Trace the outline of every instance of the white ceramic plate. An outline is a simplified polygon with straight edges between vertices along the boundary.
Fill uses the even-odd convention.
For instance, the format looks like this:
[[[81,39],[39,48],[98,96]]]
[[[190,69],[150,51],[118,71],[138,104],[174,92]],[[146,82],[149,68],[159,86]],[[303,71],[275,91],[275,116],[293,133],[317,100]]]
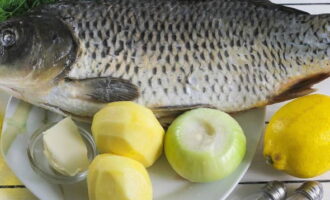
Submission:
[[[31,105],[19,100],[12,98],[7,107],[1,139],[1,150],[8,165],[22,182],[29,189],[41,200],[88,200],[86,182],[84,181],[77,184],[69,185],[57,185],[48,182],[34,172],[31,167],[27,155],[27,147],[31,134],[37,129],[43,125],[61,118],[59,115]],[[241,113],[234,116],[238,121],[242,127],[247,138],[247,152],[243,161],[233,174],[222,180],[214,183],[201,184],[191,183],[180,178],[171,168],[163,156],[155,165],[148,169],[152,180],[154,191],[154,200],[198,200],[202,199],[213,200],[224,200],[231,192],[245,173],[249,166],[255,153],[264,125],[265,109],[257,109]]]

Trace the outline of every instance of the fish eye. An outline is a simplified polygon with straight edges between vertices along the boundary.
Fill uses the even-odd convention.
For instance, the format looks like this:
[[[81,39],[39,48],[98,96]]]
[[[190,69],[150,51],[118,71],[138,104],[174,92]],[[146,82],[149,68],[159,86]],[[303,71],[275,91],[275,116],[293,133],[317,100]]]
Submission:
[[[9,30],[4,30],[6,31],[3,31],[1,38],[1,42],[4,47],[8,47],[13,46],[16,42],[16,35],[13,31]]]

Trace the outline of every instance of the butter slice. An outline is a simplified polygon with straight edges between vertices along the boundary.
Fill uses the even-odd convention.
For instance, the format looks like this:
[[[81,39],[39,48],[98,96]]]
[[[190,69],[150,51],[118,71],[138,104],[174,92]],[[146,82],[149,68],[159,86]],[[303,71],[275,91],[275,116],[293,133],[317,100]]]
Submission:
[[[78,128],[70,118],[66,118],[61,121],[43,133],[44,153],[48,160],[50,165],[58,172],[64,175],[73,176],[82,171],[87,169],[89,164],[88,156],[87,152],[87,148],[79,132]]]

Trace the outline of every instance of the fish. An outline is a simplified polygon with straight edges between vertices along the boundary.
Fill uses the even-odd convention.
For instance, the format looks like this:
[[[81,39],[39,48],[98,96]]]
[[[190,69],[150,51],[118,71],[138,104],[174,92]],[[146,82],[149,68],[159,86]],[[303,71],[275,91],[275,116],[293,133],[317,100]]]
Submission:
[[[205,107],[218,109],[228,113],[235,113],[303,96],[315,91],[312,86],[330,76],[330,14],[312,15],[296,9],[274,4],[267,0],[145,0],[108,0],[106,1],[64,1],[35,8],[23,16],[12,18],[0,24],[0,88],[14,96],[27,102],[60,114],[87,121],[91,119],[96,112],[109,103],[117,101],[133,101],[149,108],[161,119],[169,122],[180,113],[196,108]]]

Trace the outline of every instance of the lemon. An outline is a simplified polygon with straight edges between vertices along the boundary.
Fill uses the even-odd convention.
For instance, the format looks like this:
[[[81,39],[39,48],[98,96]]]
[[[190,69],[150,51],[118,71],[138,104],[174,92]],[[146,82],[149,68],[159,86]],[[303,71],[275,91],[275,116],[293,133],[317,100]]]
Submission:
[[[289,103],[280,109],[272,118],[266,129],[264,140],[264,149],[263,153],[266,157],[269,163],[273,165],[276,169],[284,171],[290,175],[302,178],[311,178],[322,174],[329,170],[330,170],[330,137],[330,97],[328,96],[316,94],[299,98]]]
[[[118,155],[125,156],[136,160],[142,163],[145,167],[149,167],[158,159],[162,152],[165,131],[164,130],[151,110],[147,108],[132,102],[118,102],[110,103],[98,112],[94,117],[92,125],[92,131],[98,150],[102,153],[112,153]]]
[[[120,156],[113,155],[109,154],[104,154],[96,157],[93,161],[89,167],[87,180],[88,186],[89,199],[92,200],[152,200],[152,187],[150,179],[148,174],[144,166],[140,163],[132,159]]]

